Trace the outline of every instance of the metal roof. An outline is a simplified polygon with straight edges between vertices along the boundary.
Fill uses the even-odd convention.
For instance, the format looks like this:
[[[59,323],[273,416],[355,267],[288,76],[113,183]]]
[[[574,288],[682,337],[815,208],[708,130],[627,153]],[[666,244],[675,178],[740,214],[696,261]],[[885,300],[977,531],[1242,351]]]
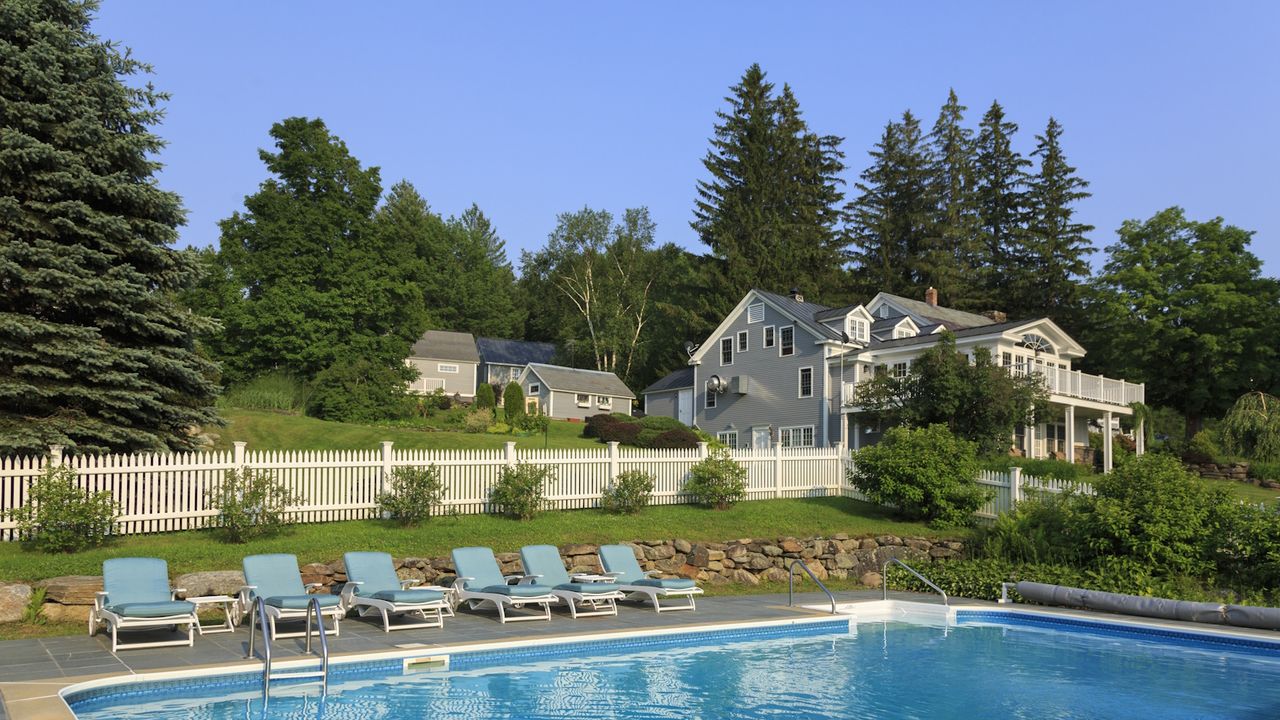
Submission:
[[[480,359],[476,347],[476,343],[473,334],[438,330],[429,330],[412,346],[409,357],[479,363]]]
[[[756,293],[778,306],[781,310],[822,338],[839,341],[843,338],[840,333],[816,320],[816,316],[829,310],[827,306],[809,302],[799,302],[790,297],[756,289]]]
[[[1015,321],[996,324],[994,323],[979,327],[964,328],[952,331],[953,335],[958,338],[1000,333],[1010,329],[1026,325],[1028,321]],[[877,341],[871,344],[870,349],[881,349],[931,343],[940,339],[938,334],[922,334],[911,337]]]
[[[888,300],[894,305],[916,318],[928,318],[936,323],[941,322],[950,327],[962,328],[992,325],[996,322],[985,316],[941,306],[931,305],[929,303],[887,293],[880,293],[880,296]]]
[[[528,369],[540,378],[547,388],[551,390],[636,399],[636,397],[614,373],[610,372],[578,369],[538,363],[530,363]]]
[[[523,366],[532,363],[550,363],[555,359],[556,349],[554,344],[549,343],[481,337],[475,340],[481,359],[487,363]]]
[[[685,367],[676,370],[656,381],[642,391],[642,394],[646,394],[686,388],[691,388],[693,384],[694,372],[692,367]]]

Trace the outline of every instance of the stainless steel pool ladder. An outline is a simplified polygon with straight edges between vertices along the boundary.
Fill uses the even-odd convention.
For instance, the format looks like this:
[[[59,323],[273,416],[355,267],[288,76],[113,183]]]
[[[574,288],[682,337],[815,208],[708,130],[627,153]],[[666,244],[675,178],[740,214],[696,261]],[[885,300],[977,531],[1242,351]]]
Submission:
[[[882,566],[881,580],[883,591],[883,599],[888,600],[888,582],[887,571],[891,565],[898,565],[905,569],[926,585],[941,595],[945,605],[949,607],[949,600],[947,594],[938,586],[906,563],[897,558],[891,558]]]
[[[329,661],[329,651],[323,621],[323,616],[318,598],[311,598],[308,604],[306,616],[305,652],[312,653],[312,620],[313,614],[318,629],[321,666],[320,671],[272,673],[271,637],[263,598],[259,597],[254,600],[253,610],[250,614],[250,634],[248,650],[245,658],[252,658],[254,654],[256,631],[255,626],[260,627],[263,637],[263,706],[269,701],[270,683],[273,678],[290,679],[318,677],[321,683],[322,696],[327,696]]]
[[[800,560],[794,560],[789,567],[788,597],[789,596],[788,606],[794,606],[794,570],[798,565],[809,576],[830,599],[832,615],[837,613],[835,596],[804,562]]]

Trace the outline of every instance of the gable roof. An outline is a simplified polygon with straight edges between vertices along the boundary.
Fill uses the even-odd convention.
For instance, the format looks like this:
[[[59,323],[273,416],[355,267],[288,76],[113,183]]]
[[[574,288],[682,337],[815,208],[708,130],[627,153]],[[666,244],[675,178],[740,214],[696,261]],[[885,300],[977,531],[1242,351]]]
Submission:
[[[672,372],[653,383],[642,391],[642,394],[646,394],[693,387],[694,373],[692,367],[683,367]]]
[[[995,321],[982,315],[935,305],[921,301],[881,292],[872,300],[881,299],[909,315],[920,325],[942,323],[952,329],[994,325]],[[923,318],[934,322],[920,322]]]
[[[614,373],[610,372],[578,369],[538,363],[529,363],[527,372],[531,372],[537,375],[546,387],[552,390],[635,399],[636,397]]]
[[[958,339],[970,337],[1001,334],[1009,331],[1021,329],[1030,330],[1034,328],[1043,330],[1054,336],[1052,340],[1056,343],[1061,343],[1061,347],[1071,356],[1084,356],[1084,349],[1078,343],[1058,327],[1051,319],[1042,318],[1035,320],[1024,320],[999,323],[991,323],[986,326],[962,328],[951,332]],[[869,349],[876,350],[934,343],[939,339],[936,333],[925,334],[922,329],[921,334],[913,337],[873,341]]]
[[[826,306],[810,302],[799,302],[790,297],[776,294],[754,288],[753,292],[772,303],[781,311],[795,319],[798,323],[804,326],[813,334],[823,339],[841,341],[840,333],[820,322],[816,316],[827,313],[832,309]]]
[[[479,363],[480,359],[476,347],[476,343],[473,334],[438,330],[428,330],[412,346],[409,357]]]
[[[556,353],[556,346],[550,343],[480,337],[475,342],[480,356],[485,363],[516,365],[522,366],[531,363],[552,363]]]

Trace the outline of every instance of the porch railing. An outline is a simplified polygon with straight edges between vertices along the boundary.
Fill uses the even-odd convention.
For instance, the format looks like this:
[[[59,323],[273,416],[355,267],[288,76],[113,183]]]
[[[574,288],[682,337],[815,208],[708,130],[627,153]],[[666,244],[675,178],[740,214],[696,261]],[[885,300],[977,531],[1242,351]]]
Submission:
[[[1016,376],[1036,375],[1041,378],[1050,394],[1059,395],[1119,406],[1127,406],[1135,402],[1145,402],[1145,385],[1132,383],[1117,379],[1037,364],[1020,364],[1007,368]],[[842,390],[842,405],[849,406],[853,404],[857,385],[861,382],[844,382]]]

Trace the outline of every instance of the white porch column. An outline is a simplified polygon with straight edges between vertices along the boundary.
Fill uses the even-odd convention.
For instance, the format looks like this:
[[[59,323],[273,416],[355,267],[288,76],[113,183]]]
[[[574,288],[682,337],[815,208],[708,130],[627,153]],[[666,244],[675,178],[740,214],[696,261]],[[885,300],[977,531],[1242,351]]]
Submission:
[[[839,443],[842,448],[846,448],[850,446],[849,435],[849,422],[848,413],[840,412],[839,416],[840,428]]]
[[[1110,473],[1113,468],[1113,457],[1112,412],[1109,410],[1104,412],[1103,419],[1103,469],[1104,473]]]
[[[1024,456],[1029,459],[1034,459],[1035,437],[1035,430],[1036,426],[1034,422],[1029,424],[1024,424]]]
[[[862,435],[860,423],[855,420],[853,427],[852,450],[857,451],[861,449],[861,435]]]
[[[1139,418],[1136,424],[1135,431],[1135,455],[1140,456],[1145,453],[1145,432],[1144,419]]]
[[[1064,442],[1067,454],[1067,460],[1070,464],[1075,462],[1075,454],[1074,450],[1075,438],[1075,415],[1074,406],[1066,405],[1064,412],[1065,434]]]

